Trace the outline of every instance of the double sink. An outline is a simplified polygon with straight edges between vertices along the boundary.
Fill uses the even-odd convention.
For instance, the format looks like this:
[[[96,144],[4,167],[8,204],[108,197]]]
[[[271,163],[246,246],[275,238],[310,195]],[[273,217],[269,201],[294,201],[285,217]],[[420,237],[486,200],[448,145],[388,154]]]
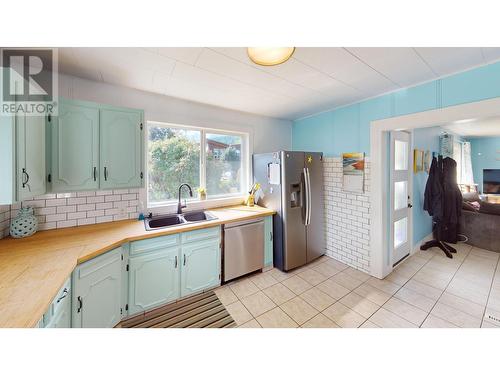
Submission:
[[[180,214],[176,214],[166,215],[154,217],[149,217],[144,220],[146,231],[181,225],[185,225],[197,222],[208,221],[217,219],[217,217],[210,213],[206,211],[193,211]]]

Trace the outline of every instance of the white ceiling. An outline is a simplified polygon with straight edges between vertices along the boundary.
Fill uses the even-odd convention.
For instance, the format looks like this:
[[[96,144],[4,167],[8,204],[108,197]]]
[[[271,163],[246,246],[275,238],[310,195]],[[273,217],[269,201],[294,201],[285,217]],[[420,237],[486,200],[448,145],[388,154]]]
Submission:
[[[292,120],[437,78],[474,67],[491,63],[500,59],[500,48],[384,48],[351,48],[329,47],[320,48],[298,47],[289,62],[273,67],[265,67],[252,64],[243,47],[212,48],[59,48],[59,60],[60,72],[84,78],[109,83],[256,114]]]
[[[500,117],[493,117],[495,118],[474,119],[458,121],[453,123],[442,126],[445,129],[449,131],[463,136],[472,138],[477,137],[496,137],[500,136]]]

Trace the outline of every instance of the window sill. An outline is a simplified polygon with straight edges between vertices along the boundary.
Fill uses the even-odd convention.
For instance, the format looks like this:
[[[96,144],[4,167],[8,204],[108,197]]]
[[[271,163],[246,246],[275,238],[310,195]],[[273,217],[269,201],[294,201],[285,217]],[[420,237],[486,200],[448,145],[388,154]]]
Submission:
[[[187,207],[182,209],[185,211],[202,210],[227,206],[241,204],[243,204],[245,200],[245,196],[241,195],[226,197],[209,199],[205,200],[199,200],[187,201]],[[150,212],[154,215],[176,213],[177,207],[177,202],[171,202],[163,204],[149,204],[145,214]]]

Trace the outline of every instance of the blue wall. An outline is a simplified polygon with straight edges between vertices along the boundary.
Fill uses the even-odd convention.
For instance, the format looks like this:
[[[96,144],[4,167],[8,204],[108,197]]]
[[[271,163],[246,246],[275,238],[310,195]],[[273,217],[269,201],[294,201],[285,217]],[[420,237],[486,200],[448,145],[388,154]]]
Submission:
[[[424,171],[413,175],[413,207],[412,211],[413,217],[413,244],[415,245],[432,232],[432,219],[427,212],[423,210],[425,188],[428,177],[428,173]],[[413,140],[414,148],[421,150],[429,150],[432,152],[439,152],[439,136],[444,130],[440,127],[431,127],[429,128],[425,128],[415,129],[413,133]]]
[[[327,156],[339,156],[344,152],[365,152],[368,156],[370,152],[369,136],[370,138],[369,125],[371,121],[471,102],[492,98],[500,96],[500,62],[489,65],[410,88],[404,89],[356,104],[326,112],[303,119],[294,121],[292,133],[292,149],[297,150],[322,151]]]
[[[483,189],[483,169],[500,169],[500,137],[486,137],[482,138],[473,138],[469,139],[471,146],[471,154],[473,174],[475,183],[479,184],[479,188],[482,193]]]

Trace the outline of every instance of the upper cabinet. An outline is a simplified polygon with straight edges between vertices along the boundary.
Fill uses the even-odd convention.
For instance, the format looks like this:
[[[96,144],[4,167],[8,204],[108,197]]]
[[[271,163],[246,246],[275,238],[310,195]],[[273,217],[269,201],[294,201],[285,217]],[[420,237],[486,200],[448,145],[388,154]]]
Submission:
[[[143,186],[143,157],[143,111],[134,109],[116,108],[95,103],[60,99],[59,116],[50,120],[51,158],[49,178],[51,185],[50,190],[56,192],[69,192],[87,190],[123,188],[134,188]]]
[[[140,187],[142,184],[142,127],[142,113],[138,111],[126,110],[100,109],[100,145],[101,167],[101,179],[100,186],[103,188],[117,188]]]
[[[50,120],[52,148],[51,161],[51,179],[53,192],[98,189],[99,187],[98,175],[99,167],[99,109],[96,105],[79,104],[60,100],[59,115]]]
[[[9,204],[46,193],[46,173],[45,164],[46,140],[45,136],[46,130],[46,118],[38,116],[28,116],[24,114],[20,114],[13,116],[0,116],[0,182],[0,204]]]

